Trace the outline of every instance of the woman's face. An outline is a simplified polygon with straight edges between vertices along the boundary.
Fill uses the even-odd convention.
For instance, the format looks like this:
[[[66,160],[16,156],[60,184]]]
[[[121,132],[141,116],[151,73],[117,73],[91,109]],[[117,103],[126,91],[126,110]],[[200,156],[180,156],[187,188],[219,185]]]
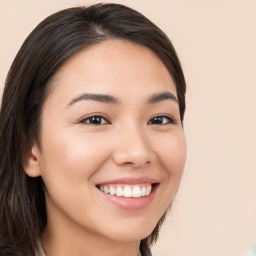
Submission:
[[[71,234],[76,230],[117,241],[135,241],[144,238],[150,234],[176,194],[181,178],[186,156],[186,147],[184,135],[181,123],[176,91],[174,83],[168,71],[162,62],[149,49],[129,42],[118,40],[109,40],[82,51],[71,58],[61,69],[54,82],[53,89],[45,102],[42,112],[41,127],[40,150],[35,144],[32,151],[36,160],[39,164],[38,173],[45,183],[48,224],[53,231],[57,226]]]

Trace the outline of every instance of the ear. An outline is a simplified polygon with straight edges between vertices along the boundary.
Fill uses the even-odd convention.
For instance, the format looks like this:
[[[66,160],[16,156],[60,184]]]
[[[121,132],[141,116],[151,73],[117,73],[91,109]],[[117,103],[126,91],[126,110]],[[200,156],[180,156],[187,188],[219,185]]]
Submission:
[[[24,170],[27,175],[31,177],[37,177],[41,175],[41,171],[39,162],[40,152],[35,142],[34,144],[28,152],[26,156],[26,159],[24,164],[23,165]]]

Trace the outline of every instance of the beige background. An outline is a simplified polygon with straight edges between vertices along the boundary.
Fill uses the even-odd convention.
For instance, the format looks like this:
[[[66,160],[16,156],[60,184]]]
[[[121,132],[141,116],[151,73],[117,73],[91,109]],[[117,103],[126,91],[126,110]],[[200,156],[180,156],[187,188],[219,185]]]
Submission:
[[[255,153],[256,143],[256,100],[256,0],[250,0],[141,0],[114,1],[124,3],[140,11],[162,28],[169,36],[177,49],[183,65],[188,85],[187,101],[188,109],[185,122],[185,130],[188,143],[188,158],[183,180],[170,217],[163,228],[159,241],[153,250],[155,256],[171,255],[176,256],[221,256],[240,255],[256,241],[256,157]],[[98,2],[96,1],[59,0],[0,0],[0,85],[2,89],[8,69],[14,57],[26,36],[42,19],[54,12],[63,8]]]

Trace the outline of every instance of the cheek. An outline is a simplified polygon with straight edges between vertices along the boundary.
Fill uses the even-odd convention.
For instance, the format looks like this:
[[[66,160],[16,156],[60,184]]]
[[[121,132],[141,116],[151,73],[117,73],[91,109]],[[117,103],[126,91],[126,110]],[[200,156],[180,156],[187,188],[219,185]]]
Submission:
[[[160,204],[161,206],[162,215],[173,200],[177,192],[181,180],[186,159],[186,143],[183,131],[179,131],[181,132],[176,132],[169,136],[158,141],[159,145],[158,146],[159,150],[158,151],[158,159],[160,159],[159,163],[161,164],[162,176],[161,174],[162,179],[161,181],[162,185],[159,189],[163,196],[161,196],[158,202],[160,209]]]
[[[183,131],[182,130],[174,133],[170,136],[160,141],[158,154],[158,158],[160,159],[162,174],[163,172],[162,181],[162,186],[163,192],[161,192],[167,196],[160,197],[159,205],[163,205],[162,211],[164,212],[168,206],[173,200],[178,190],[179,186],[182,176],[186,160],[186,143]]]
[[[181,176],[182,173],[185,165],[186,157],[186,143],[183,131],[177,131],[170,136],[163,139],[159,141],[159,145],[158,156],[161,160],[163,167],[172,178],[175,178],[175,176]]]
[[[47,133],[44,134],[43,142],[48,142],[42,144],[42,159],[41,163],[42,177],[46,186],[48,202],[51,206],[53,204],[63,212],[67,212],[76,218],[84,219],[79,215],[79,211],[85,214],[87,205],[91,205],[93,201],[92,189],[94,189],[91,177],[102,167],[107,160],[109,155],[109,147],[105,146],[106,142],[102,145],[102,140],[97,140],[97,136],[93,135],[87,136],[79,131],[78,133],[75,132],[71,134],[60,132],[53,138],[49,138]]]
[[[86,136],[80,132],[70,134],[62,132],[64,133],[54,133],[57,134],[54,138],[50,138],[46,133],[42,141],[48,143],[43,143],[42,147],[43,151],[42,164],[43,175],[51,175],[58,176],[59,179],[67,179],[67,182],[86,180],[104,164],[107,160],[109,156],[109,149],[107,146],[108,144],[102,141],[99,136],[92,135]]]

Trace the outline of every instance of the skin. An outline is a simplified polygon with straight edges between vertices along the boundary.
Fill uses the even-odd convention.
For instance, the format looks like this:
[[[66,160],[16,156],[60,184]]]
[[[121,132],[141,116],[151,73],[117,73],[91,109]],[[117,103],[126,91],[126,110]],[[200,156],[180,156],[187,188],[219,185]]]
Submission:
[[[130,42],[118,40],[109,40],[82,51],[71,58],[63,65],[55,80],[53,89],[44,104],[42,112],[40,146],[34,144],[29,155],[29,159],[25,169],[26,173],[32,177],[42,176],[46,187],[45,195],[46,199],[48,222],[42,237],[43,248],[47,256],[72,255],[97,256],[133,256],[138,255],[140,240],[149,235],[173,199],[177,191],[184,167],[186,155],[186,145],[183,131],[179,116],[179,106],[175,100],[167,99],[151,104],[147,103],[149,96],[164,92],[170,92],[177,98],[175,86],[170,74],[162,62],[153,52],[146,48]],[[153,201],[145,208],[138,210],[122,210],[103,198],[95,185],[115,178],[131,177],[135,178],[145,176],[156,179],[159,183]],[[105,94],[118,98],[119,104],[105,103],[92,100],[81,100],[71,104],[72,100],[84,93]],[[104,117],[99,125],[91,124],[87,117],[92,115],[100,115]],[[160,123],[151,122],[154,116],[168,116],[160,118]],[[173,124],[168,118],[174,119]]]

